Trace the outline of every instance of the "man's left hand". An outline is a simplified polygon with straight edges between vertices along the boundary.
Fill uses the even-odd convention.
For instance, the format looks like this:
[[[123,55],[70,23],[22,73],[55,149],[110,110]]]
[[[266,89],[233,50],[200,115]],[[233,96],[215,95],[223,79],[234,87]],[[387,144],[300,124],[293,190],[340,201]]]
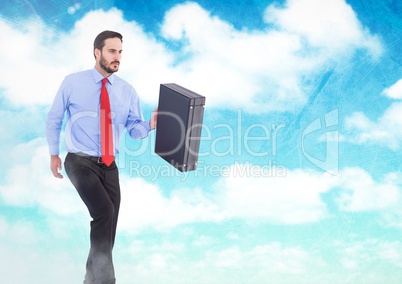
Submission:
[[[150,120],[149,123],[151,129],[155,129],[157,125],[157,120],[158,108],[155,108],[153,112]]]

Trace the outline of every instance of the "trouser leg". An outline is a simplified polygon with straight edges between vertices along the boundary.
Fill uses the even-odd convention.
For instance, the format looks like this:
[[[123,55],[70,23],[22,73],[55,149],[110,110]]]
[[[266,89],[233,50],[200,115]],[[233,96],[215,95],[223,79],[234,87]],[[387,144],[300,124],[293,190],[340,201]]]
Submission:
[[[112,255],[112,250],[114,245],[120,202],[120,191],[118,175],[118,170],[114,162],[110,167],[73,154],[68,154],[65,161],[65,169],[69,178],[83,201],[87,207],[92,219],[90,226],[90,242],[91,246],[87,262],[87,269],[84,283],[105,284],[110,284],[115,283],[115,276]]]

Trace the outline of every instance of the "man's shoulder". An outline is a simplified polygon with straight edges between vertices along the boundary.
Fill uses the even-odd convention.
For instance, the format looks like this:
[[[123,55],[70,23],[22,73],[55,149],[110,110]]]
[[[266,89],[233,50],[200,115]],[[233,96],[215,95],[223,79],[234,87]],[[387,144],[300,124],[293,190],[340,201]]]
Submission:
[[[138,95],[134,87],[129,83],[127,81],[116,75],[114,75],[114,79],[113,86],[118,90],[120,90],[120,94],[126,96],[127,99],[131,98],[135,98],[139,96]]]
[[[112,83],[116,86],[118,86],[125,89],[125,90],[129,89],[133,91],[135,94],[135,88],[127,81],[116,75],[114,75],[114,83]]]
[[[131,86],[132,85],[125,80],[115,74],[114,75],[114,83],[118,83],[118,84]]]
[[[71,73],[66,76],[66,78],[70,79],[85,78],[93,75],[91,75],[91,70],[85,70],[83,71],[82,71]]]

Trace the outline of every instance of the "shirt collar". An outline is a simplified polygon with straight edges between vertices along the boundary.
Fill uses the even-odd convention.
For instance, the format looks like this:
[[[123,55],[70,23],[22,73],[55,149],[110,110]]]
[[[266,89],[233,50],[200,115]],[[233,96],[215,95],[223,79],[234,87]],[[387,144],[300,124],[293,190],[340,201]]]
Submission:
[[[95,81],[95,83],[97,83],[101,82],[104,77],[95,69],[97,68],[93,68],[92,70],[92,74]],[[107,77],[110,84],[113,85],[114,80],[115,78],[115,74],[113,73],[108,77]]]

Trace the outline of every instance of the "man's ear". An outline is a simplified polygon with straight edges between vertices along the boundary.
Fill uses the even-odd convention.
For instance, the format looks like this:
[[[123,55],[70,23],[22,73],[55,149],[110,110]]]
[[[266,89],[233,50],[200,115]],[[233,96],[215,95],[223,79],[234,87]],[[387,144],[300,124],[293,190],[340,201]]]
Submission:
[[[100,57],[101,51],[100,50],[96,48],[94,51],[94,54],[96,58]]]

